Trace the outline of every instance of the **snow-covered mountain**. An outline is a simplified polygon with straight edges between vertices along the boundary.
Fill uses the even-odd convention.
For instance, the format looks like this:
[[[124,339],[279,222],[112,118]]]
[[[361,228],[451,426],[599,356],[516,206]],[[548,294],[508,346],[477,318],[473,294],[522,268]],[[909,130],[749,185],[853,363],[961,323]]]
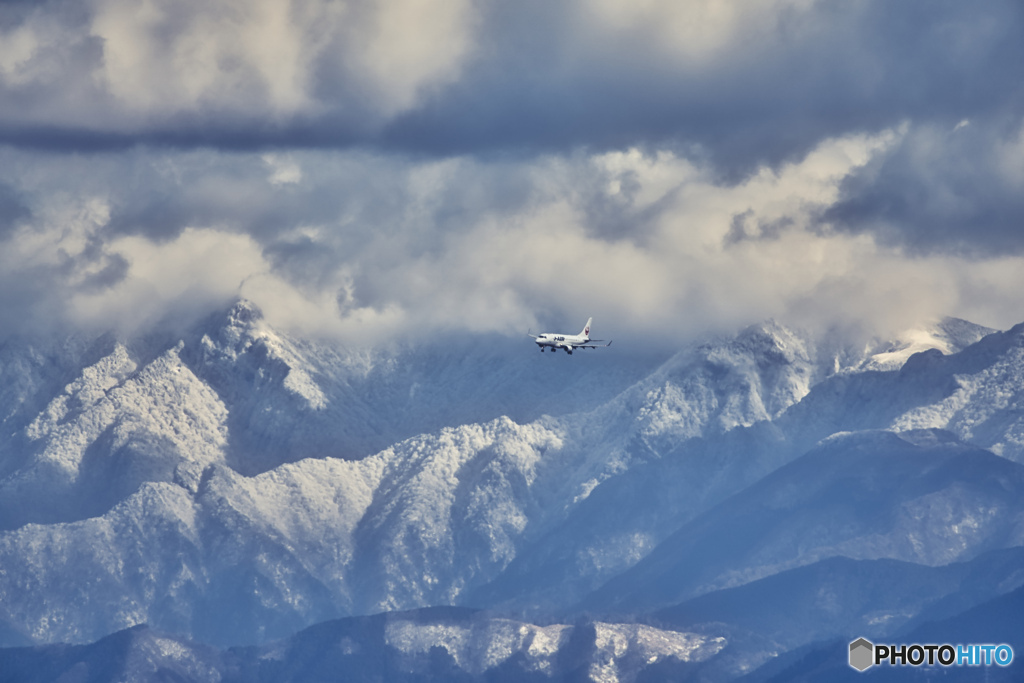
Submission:
[[[48,646],[0,651],[0,682],[47,683],[57,680],[121,681],[194,681],[198,683],[325,683],[340,680],[356,682],[514,681],[586,680],[630,683],[639,680],[666,680],[716,655],[727,643],[721,636],[663,630],[644,625],[587,621],[540,626],[462,609],[436,608],[422,611],[352,618],[319,624],[281,642],[262,647],[219,650],[142,626],[122,631],[87,646]]]
[[[0,348],[0,528],[15,528],[29,522],[71,521],[101,514],[147,481],[194,482],[206,466],[221,465],[250,476],[302,458],[362,458],[415,435],[507,415],[523,423],[547,414],[562,414],[599,405],[647,373],[654,358],[629,357],[610,365],[591,355],[572,365],[557,358],[546,364],[505,339],[436,340],[422,347],[399,347],[371,352],[350,352],[331,344],[292,339],[268,326],[256,306],[244,301],[178,336],[166,333],[128,340],[106,335],[95,339],[37,340],[9,339]]]
[[[538,625],[459,608],[432,609],[334,620],[310,627],[287,639],[259,647],[219,649],[144,626],[123,630],[86,646],[53,645],[0,649],[0,682],[43,683],[73,680],[150,683],[185,681],[197,683],[323,683],[338,681],[453,682],[550,681],[669,682],[742,680],[747,682],[782,681],[861,680],[845,661],[849,637],[820,640],[773,658],[753,657],[743,654],[758,645],[776,648],[779,644],[723,622],[690,630],[588,620]],[[1019,615],[1024,602],[1024,586],[937,621],[928,621],[892,638],[904,642],[1006,642],[1018,649],[1024,642]],[[982,670],[964,667],[945,670],[943,680],[1016,680],[1014,668]],[[907,596],[884,579],[892,577],[891,567],[869,567],[870,586],[905,604]],[[879,668],[871,678],[906,680],[907,670]],[[854,593],[865,599],[864,583],[853,581]],[[726,603],[711,613],[720,616],[729,611]],[[804,586],[797,586],[797,593],[808,594]],[[910,589],[911,599],[923,591]],[[782,622],[794,623],[787,612]]]
[[[504,417],[482,425],[466,425],[411,439],[363,460],[308,459],[247,478],[231,468],[228,404],[251,416],[274,395],[304,392],[277,413],[308,411],[309,397],[338,394],[309,388],[309,371],[293,382],[273,363],[298,366],[296,346],[271,337],[248,306],[231,310],[215,344],[205,332],[199,342],[206,355],[187,365],[182,341],[135,372],[123,344],[99,361],[106,367],[119,357],[127,373],[121,378],[89,368],[50,405],[73,395],[84,408],[46,423],[77,436],[77,450],[52,448],[68,457],[95,448],[94,435],[127,423],[148,440],[175,430],[143,421],[140,414],[175,415],[199,425],[199,418],[214,416],[195,443],[214,445],[202,451],[179,438],[163,452],[109,450],[106,470],[116,476],[142,458],[164,457],[163,471],[105,514],[62,524],[25,527],[0,536],[0,558],[12,568],[27,562],[33,591],[15,591],[20,571],[0,577],[0,589],[17,595],[5,604],[6,616],[29,641],[90,638],[142,621],[224,643],[260,641],[327,617],[459,602],[465,593],[496,578],[530,536],[540,536],[557,525],[601,483],[652,457],[655,443],[682,429],[682,439],[768,418],[762,394],[781,393],[779,409],[808,388],[807,352],[789,336],[795,351],[786,356],[774,339],[781,327],[748,329],[740,338],[685,351],[648,378],[597,410],[520,425]],[[66,582],[65,563],[81,566],[94,586],[69,602],[41,603],[32,596],[57,592]],[[249,355],[234,361],[253,390],[239,398],[218,372],[240,343]],[[119,480],[72,471],[57,484],[84,497]],[[677,417],[686,391],[702,396],[699,410],[682,428]],[[223,621],[215,616],[231,605],[230,613],[251,613],[258,618]],[[175,387],[160,409],[148,396],[167,386]],[[29,439],[48,441],[37,417],[27,429]],[[222,587],[247,584],[263,587],[225,597]],[[166,377],[142,398],[132,394],[153,377]],[[715,395],[712,377],[716,372],[734,378]],[[615,560],[623,568],[640,557],[634,548]],[[10,479],[23,492],[25,467]],[[777,353],[784,364],[751,356]],[[116,407],[122,403],[132,409],[127,419]],[[119,528],[139,530],[122,540]],[[278,350],[251,350],[258,343]]]
[[[326,343],[295,339],[270,328],[253,305],[244,302],[188,331],[136,339],[7,340],[0,349],[0,568],[0,644],[86,643],[140,623],[216,646],[267,643],[324,620],[445,605],[498,609],[492,618],[525,624],[573,624],[583,608],[594,623],[627,622],[655,610],[743,588],[842,557],[859,562],[896,561],[934,569],[1024,544],[1024,411],[1019,400],[1024,370],[1024,324],[1001,334],[951,318],[893,341],[854,345],[791,330],[772,321],[687,346],[668,359],[607,354],[551,359],[502,339],[456,339],[356,354]],[[723,617],[740,638],[697,668],[716,680],[728,680],[773,653],[814,639]],[[840,602],[830,634],[858,621],[857,608]],[[955,592],[936,590],[914,607],[922,615]],[[460,672],[479,677],[486,668],[459,665]],[[673,616],[669,632],[691,633]],[[437,645],[459,660],[444,638]]]

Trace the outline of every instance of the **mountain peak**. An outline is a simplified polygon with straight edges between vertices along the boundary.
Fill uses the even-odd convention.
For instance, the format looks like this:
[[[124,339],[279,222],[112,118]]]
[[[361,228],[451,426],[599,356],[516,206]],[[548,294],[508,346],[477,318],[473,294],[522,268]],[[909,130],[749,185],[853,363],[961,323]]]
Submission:
[[[262,310],[253,302],[244,298],[240,298],[229,308],[226,315],[226,319],[229,324],[238,325],[246,325],[263,320],[264,316]]]
[[[217,345],[233,351],[233,356],[247,348],[257,339],[263,336],[266,326],[262,310],[254,302],[240,297],[227,307],[212,314],[194,330],[199,338],[204,336],[217,341]]]
[[[190,330],[189,335],[199,339],[205,337],[217,341],[218,345],[235,349],[236,353],[250,345],[254,340],[260,338],[267,327],[262,310],[253,302],[244,298],[238,298],[223,308],[217,309]]]

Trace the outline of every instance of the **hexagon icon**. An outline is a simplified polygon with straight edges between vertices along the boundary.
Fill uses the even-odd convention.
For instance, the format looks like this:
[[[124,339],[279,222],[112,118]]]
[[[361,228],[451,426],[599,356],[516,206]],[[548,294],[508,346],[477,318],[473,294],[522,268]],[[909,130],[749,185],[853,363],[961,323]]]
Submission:
[[[874,645],[864,638],[860,638],[850,643],[849,662],[850,666],[862,672],[873,665]]]

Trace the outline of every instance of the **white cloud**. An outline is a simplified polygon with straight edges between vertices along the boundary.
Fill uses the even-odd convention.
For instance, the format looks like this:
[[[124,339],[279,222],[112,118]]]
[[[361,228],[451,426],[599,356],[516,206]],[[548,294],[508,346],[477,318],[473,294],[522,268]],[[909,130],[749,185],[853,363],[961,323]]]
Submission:
[[[666,340],[711,329],[729,329],[771,316],[808,325],[859,322],[885,330],[908,327],[918,320],[948,313],[1003,328],[1024,319],[1017,294],[1024,285],[1024,259],[968,259],[953,255],[909,256],[866,235],[835,231],[819,222],[824,209],[836,201],[842,179],[905,139],[903,129],[827,140],[802,159],[773,170],[764,168],[738,183],[724,183],[700,163],[672,152],[628,149],[617,152],[485,162],[466,157],[437,162],[361,153],[292,152],[269,155],[145,150],[74,160],[46,159],[7,150],[0,179],[30,200],[31,219],[8,236],[0,260],[3,282],[35,283],[24,295],[28,309],[78,325],[140,327],[169,315],[193,317],[239,294],[256,300],[274,324],[366,344],[390,335],[425,335],[437,330],[520,332],[527,327],[564,323],[592,315],[605,328]],[[164,226],[168,207],[181,208],[181,225]],[[131,210],[130,235],[115,227],[127,208]],[[594,224],[610,215],[613,219],[600,230]]]
[[[647,46],[654,45],[684,62],[695,66],[728,56],[728,52],[749,46],[751,42],[773,38],[785,13],[805,13],[816,4],[816,0],[692,0],[685,2],[670,0],[580,0],[582,16],[593,16],[604,31],[626,36],[640,34]]]
[[[317,12],[304,12],[303,3],[278,2],[273,0],[200,2],[195,0],[98,0],[90,31],[103,42],[103,60],[97,76],[111,93],[130,108],[156,115],[190,110],[203,106],[232,109],[256,105],[275,113],[292,113],[309,104],[310,66],[324,42],[315,29],[322,22],[334,22],[333,12],[323,5]]]
[[[422,89],[453,79],[472,42],[473,14],[469,0],[456,0],[440,3],[417,0],[383,2],[292,0],[96,0],[89,32],[102,41],[103,58],[94,77],[128,109],[158,119],[174,113],[211,109],[260,118],[318,113],[328,103],[318,100],[317,70],[325,67],[346,75],[350,95],[328,105],[363,107],[368,100],[376,112],[389,116],[415,105]]]
[[[170,242],[157,243],[137,236],[124,237],[111,241],[107,246],[109,252],[121,255],[131,266],[125,278],[99,292],[73,291],[69,298],[70,321],[77,326],[113,328],[131,332],[141,330],[174,317],[193,319],[238,296],[245,279],[269,270],[258,245],[248,236],[207,229],[189,229]]]
[[[347,34],[356,48],[347,50],[349,57],[358,63],[384,111],[391,114],[413,106],[424,89],[448,83],[456,78],[461,64],[471,51],[476,20],[473,4],[470,0],[448,0],[441,2],[430,0],[392,0],[371,3],[360,30]]]
[[[358,309],[379,330],[384,317],[389,330],[447,328],[511,331],[538,323],[541,315],[569,318],[592,314],[643,334],[679,336],[705,329],[737,326],[770,316],[821,325],[854,321],[896,328],[930,316],[952,313],[969,317],[978,300],[968,291],[983,287],[991,276],[981,264],[951,257],[909,258],[867,236],[831,232],[815,220],[836,198],[843,177],[901,139],[902,131],[889,131],[875,136],[861,135],[826,141],[804,159],[775,171],[765,169],[737,185],[722,184],[687,160],[666,152],[645,155],[635,150],[593,156],[580,162],[555,157],[529,165],[529,177],[542,184],[533,199],[510,211],[484,211],[459,230],[445,230],[428,211],[404,225],[407,232],[390,233],[374,241],[351,262],[356,281],[373,292],[371,304]],[[634,188],[624,201],[633,216],[655,211],[655,230],[644,239],[633,239],[628,229],[617,235],[595,235],[588,224],[590,195],[565,193],[559,188],[593,184],[606,189],[628,177]],[[465,160],[430,171],[431,186],[439,195],[484,179],[494,169]],[[982,307],[987,323],[1013,324],[1017,312],[1013,296],[1004,295]],[[729,240],[737,215],[746,214],[746,231],[741,239]],[[409,173],[411,187],[420,185],[427,168]],[[437,246],[426,254],[418,246],[423,235]],[[351,330],[358,320],[351,316],[346,322]]]
[[[513,329],[588,315],[665,337],[774,316],[824,321],[844,316],[906,326],[908,317],[953,313],[1001,327],[1020,320],[1019,219],[1024,173],[1024,129],[1012,114],[1019,17],[1003,2],[967,10],[952,5],[927,18],[878,0],[836,5],[808,0],[578,0],[565,4],[411,0],[54,0],[4,5],[0,27],[0,131],[23,148],[0,148],[0,315],[6,321],[48,317],[78,323],[151,319],[165,309],[198,308],[243,291],[284,324],[363,340],[409,329]],[[121,142],[138,144],[120,151],[80,152]],[[145,147],[158,139],[193,149]],[[316,140],[351,146],[316,150]]]

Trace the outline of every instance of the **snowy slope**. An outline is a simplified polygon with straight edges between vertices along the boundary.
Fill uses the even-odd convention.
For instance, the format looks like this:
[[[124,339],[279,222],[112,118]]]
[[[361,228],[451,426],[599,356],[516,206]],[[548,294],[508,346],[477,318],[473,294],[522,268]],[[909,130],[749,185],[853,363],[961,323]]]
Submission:
[[[43,522],[79,518],[102,512],[147,481],[173,481],[177,467],[198,468],[221,462],[227,439],[226,410],[214,392],[195,377],[179,356],[181,345],[168,350],[140,369],[124,345],[118,343],[102,359],[87,367],[54,398],[21,433],[26,457],[20,468],[0,481],[0,515],[10,528],[30,520]]]
[[[536,611],[570,603],[642,560],[686,523],[805,452],[816,441],[842,429],[881,428],[956,395],[958,378],[998,368],[992,385],[969,394],[944,426],[1016,390],[1017,334],[994,335],[954,356],[916,355],[899,371],[863,371],[866,355],[845,351],[837,373],[835,348],[771,322],[684,349],[660,366],[605,362],[606,356],[512,355],[471,342],[357,355],[328,345],[293,339],[270,328],[252,305],[243,302],[176,339],[94,340],[58,354],[53,372],[34,347],[4,350],[2,372],[19,379],[27,397],[4,406],[12,432],[2,444],[0,563],[0,633],[7,642],[87,641],[142,622],[218,644],[265,642],[327,618],[433,605],[489,603]],[[950,539],[938,524],[917,553],[941,559]],[[996,444],[1013,441],[1016,403],[999,408],[1007,433],[988,432]],[[930,337],[952,350],[979,331],[968,325],[964,334]],[[751,569],[750,579],[790,566],[784,561]]]
[[[787,411],[800,405],[815,386],[852,386],[869,378],[895,375],[864,370],[878,366],[877,349],[906,348],[903,340],[857,349],[843,346],[835,340],[815,341],[811,336],[769,321],[747,328],[732,338],[714,338],[678,353],[655,372],[594,412],[565,419],[581,436],[573,441],[619,465],[613,475],[588,483],[587,498],[570,510],[565,521],[553,527],[534,527],[525,539],[529,544],[499,579],[467,596],[469,604],[513,606],[541,610],[568,605],[639,560],[685,522],[804,452],[820,439],[847,427],[840,420],[862,412],[858,395],[836,399],[836,422],[823,431],[817,423],[819,416],[812,407],[810,419],[789,418]],[[915,339],[918,346],[960,351],[990,330],[964,321],[949,319],[903,335]],[[884,428],[890,419],[869,421],[866,428]],[[813,397],[832,396],[836,391],[819,392]]]
[[[563,517],[527,530],[524,550],[501,577],[467,596],[469,603],[543,609],[570,604],[636,562],[682,523],[772,470],[790,457],[785,444],[771,427],[771,420],[802,399],[821,373],[822,360],[809,339],[771,321],[747,328],[734,338],[711,339],[677,354],[655,372],[597,410],[561,419],[570,435],[567,447],[585,451],[590,459],[610,464],[600,475],[587,479]]]
[[[370,458],[354,461],[309,459],[248,479],[223,466],[208,467],[193,487],[180,483],[149,483],[103,516],[70,523],[26,526],[0,535],[0,602],[7,625],[32,641],[86,640],[141,621],[230,643],[259,641],[330,616],[453,602],[464,587],[493,576],[515,555],[515,540],[533,514],[562,501],[561,491],[571,487],[553,454],[561,445],[559,433],[538,425],[522,427],[504,418],[486,425],[462,427],[407,441]],[[252,615],[253,620],[217,617],[222,613]]]
[[[873,340],[865,347],[863,359],[853,364],[847,371],[884,371],[900,369],[912,355],[934,349],[945,355],[957,353],[996,331],[961,319],[948,317],[929,324],[903,331],[890,340]]]
[[[906,430],[935,428],[949,430],[965,441],[987,449],[1017,462],[1024,462],[1024,327],[1024,323],[1006,331],[991,334],[958,353],[945,355],[935,348],[911,356],[898,371],[840,373],[814,386],[806,399],[775,421],[801,448],[808,448],[819,440],[839,431],[870,429]]]
[[[781,571],[837,556],[861,560],[887,558],[933,566],[968,560],[988,550],[1024,545],[1024,466],[931,433],[900,436],[889,432],[839,433],[802,457],[776,471],[682,527],[630,570],[616,577],[585,601],[585,609],[632,612],[665,606],[714,590],[740,585]]]

